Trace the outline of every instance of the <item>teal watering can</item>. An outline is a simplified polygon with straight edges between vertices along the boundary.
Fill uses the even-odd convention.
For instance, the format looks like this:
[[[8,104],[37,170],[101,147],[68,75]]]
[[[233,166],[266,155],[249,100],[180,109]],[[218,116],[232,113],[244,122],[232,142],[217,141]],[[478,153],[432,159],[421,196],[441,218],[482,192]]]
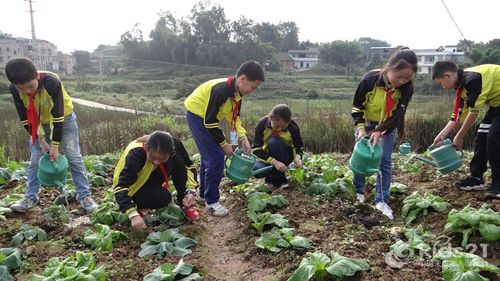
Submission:
[[[378,144],[374,146],[370,143],[368,136],[358,141],[355,146],[351,157],[349,161],[349,166],[352,171],[355,175],[366,177],[379,172],[379,167],[383,152],[381,146]]]
[[[273,166],[267,166],[257,170],[253,171],[253,168],[257,157],[253,154],[243,154],[241,149],[237,148],[234,152],[232,156],[226,159],[226,175],[229,179],[238,184],[242,184],[248,181],[250,177],[265,171],[272,169]],[[227,164],[227,160],[231,159],[229,166]]]
[[[454,147],[450,139],[445,139],[442,145],[438,147],[432,145],[428,147],[428,149],[433,159],[433,161],[418,155],[414,155],[411,157],[433,166],[437,167],[438,171],[444,174],[448,173],[457,169],[461,167],[463,158],[463,151],[457,152]],[[401,154],[407,154],[411,151],[411,147],[409,143],[404,143],[406,144],[401,144],[399,149]]]
[[[65,156],[60,154],[57,161],[50,160],[49,153],[44,153],[40,159],[38,164],[38,168],[37,177],[40,183],[45,186],[64,187],[66,183],[66,178],[68,170],[68,162]]]

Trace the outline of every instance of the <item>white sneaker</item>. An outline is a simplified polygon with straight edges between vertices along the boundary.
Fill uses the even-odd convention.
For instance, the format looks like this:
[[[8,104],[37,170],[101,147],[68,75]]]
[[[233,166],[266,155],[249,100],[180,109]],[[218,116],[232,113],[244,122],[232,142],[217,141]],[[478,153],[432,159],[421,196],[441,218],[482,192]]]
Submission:
[[[376,209],[377,209],[382,212],[385,216],[392,220],[394,217],[393,218],[393,213],[392,209],[385,203],[383,202],[379,202],[375,204]]]
[[[365,196],[364,194],[356,193],[357,199],[360,203],[364,203],[365,201]]]
[[[222,217],[228,215],[229,211],[223,206],[218,202],[211,204],[206,204],[206,210],[208,211],[214,216],[218,217]]]

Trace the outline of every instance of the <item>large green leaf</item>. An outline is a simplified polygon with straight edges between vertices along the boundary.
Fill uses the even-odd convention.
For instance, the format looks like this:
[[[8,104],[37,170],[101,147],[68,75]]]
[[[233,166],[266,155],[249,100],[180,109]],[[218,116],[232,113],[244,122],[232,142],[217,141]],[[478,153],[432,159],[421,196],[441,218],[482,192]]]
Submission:
[[[142,257],[147,255],[151,255],[155,254],[161,258],[167,255],[184,256],[192,252],[188,248],[196,245],[196,241],[180,234],[178,229],[169,229],[162,232],[154,232],[149,234],[145,242],[141,246],[141,251],[139,252],[139,256]]]
[[[331,274],[338,277],[352,276],[357,273],[355,272],[367,270],[371,267],[366,262],[362,260],[349,258],[342,256],[334,252],[330,252],[331,261],[326,270]]]
[[[496,225],[484,222],[480,222],[479,227],[479,231],[484,239],[488,241],[492,242],[500,240],[500,225]]]
[[[286,240],[282,238],[280,234],[276,232],[266,232],[262,234],[260,238],[255,241],[255,245],[259,248],[268,250],[272,252],[279,252],[283,249],[281,248],[286,248],[290,246],[290,245]]]
[[[0,265],[0,280],[5,281],[9,281],[14,280],[7,267],[3,265]]]
[[[315,271],[315,267],[311,265],[305,265],[301,266],[293,272],[292,277],[291,275],[288,281],[306,281],[311,279],[314,275]]]
[[[5,266],[9,269],[17,269],[21,267],[22,263],[22,258],[23,254],[22,250],[21,250],[17,248],[0,248],[0,265],[4,265]]]

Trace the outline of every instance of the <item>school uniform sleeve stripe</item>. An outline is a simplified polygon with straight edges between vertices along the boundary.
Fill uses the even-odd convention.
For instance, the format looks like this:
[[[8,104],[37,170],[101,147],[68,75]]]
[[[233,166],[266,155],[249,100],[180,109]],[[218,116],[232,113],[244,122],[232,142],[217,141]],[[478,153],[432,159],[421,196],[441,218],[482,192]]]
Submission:
[[[118,182],[114,190],[115,199],[119,206],[120,211],[124,212],[132,208],[136,209],[136,205],[133,202],[132,197],[128,195],[130,186],[137,181],[138,176],[137,176],[139,172],[145,163],[145,156],[141,152],[142,148],[138,147],[139,148],[134,148],[129,151],[125,159],[125,163],[121,169],[122,170],[114,171],[119,173]]]
[[[166,167],[169,171],[169,174],[172,174],[172,180],[174,184],[175,188],[177,192],[177,204],[182,207],[182,202],[185,195],[186,189],[186,184],[188,181],[188,174],[189,170],[187,169],[183,160],[180,155],[176,155],[176,156],[172,158],[167,162]]]
[[[356,90],[354,95],[351,115],[353,119],[355,125],[359,127],[364,127],[366,120],[364,117],[364,110],[366,109],[365,104],[367,97],[367,93],[373,90],[375,86],[377,76],[373,72],[369,72],[363,77]]]
[[[265,117],[260,120],[255,128],[255,134],[253,142],[252,153],[256,155],[259,161],[261,161],[267,163],[271,163],[273,159],[269,156],[267,152],[264,148],[264,131],[266,130],[266,126],[265,126],[269,118]]]
[[[302,159],[303,151],[303,142],[301,138],[300,131],[300,130],[297,124],[292,120],[292,122],[289,127],[290,127],[289,130],[291,135],[292,141],[293,146],[294,156],[298,154]]]
[[[17,89],[12,83],[9,87],[9,90],[13,98],[16,109],[17,112],[21,122],[21,125],[23,125],[27,132],[31,135],[31,132],[28,127],[27,115],[26,108],[20,97],[20,94]]]
[[[476,108],[476,103],[478,99],[482,93],[483,82],[481,73],[473,72],[466,72],[465,75],[465,82],[464,87],[467,92],[467,99],[466,103],[467,105],[470,109],[475,108]]]
[[[44,87],[48,94],[52,100],[53,104],[53,108],[51,109],[51,113],[53,121],[52,136],[52,143],[62,141],[63,128],[64,114],[64,100],[61,83],[58,79],[50,75],[45,75],[43,79]]]
[[[128,209],[124,212],[129,218],[130,219],[135,216],[141,215],[137,212],[137,209],[135,208],[131,208],[129,209]]]

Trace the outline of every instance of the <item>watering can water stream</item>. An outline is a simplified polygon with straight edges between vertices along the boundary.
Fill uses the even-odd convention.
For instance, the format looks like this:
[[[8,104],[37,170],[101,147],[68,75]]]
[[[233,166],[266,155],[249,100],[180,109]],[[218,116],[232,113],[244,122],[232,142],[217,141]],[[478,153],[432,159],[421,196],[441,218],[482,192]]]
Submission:
[[[433,159],[433,161],[418,155],[413,155],[412,158],[419,160],[427,164],[431,165],[435,167],[442,173],[448,173],[461,167],[462,163],[463,155],[463,151],[457,152],[454,147],[450,139],[445,139],[442,145],[438,147],[432,145],[428,147],[428,149]],[[402,143],[399,148],[400,153],[404,155],[409,154],[411,150],[411,145],[408,143]]]
[[[257,170],[253,171],[253,168],[257,158],[253,153],[247,154],[243,154],[241,149],[237,148],[234,152],[232,156],[226,159],[226,176],[237,184],[241,184],[247,182],[250,177],[265,171],[272,169],[273,166],[267,166]],[[228,167],[227,163],[230,158],[231,160]]]

